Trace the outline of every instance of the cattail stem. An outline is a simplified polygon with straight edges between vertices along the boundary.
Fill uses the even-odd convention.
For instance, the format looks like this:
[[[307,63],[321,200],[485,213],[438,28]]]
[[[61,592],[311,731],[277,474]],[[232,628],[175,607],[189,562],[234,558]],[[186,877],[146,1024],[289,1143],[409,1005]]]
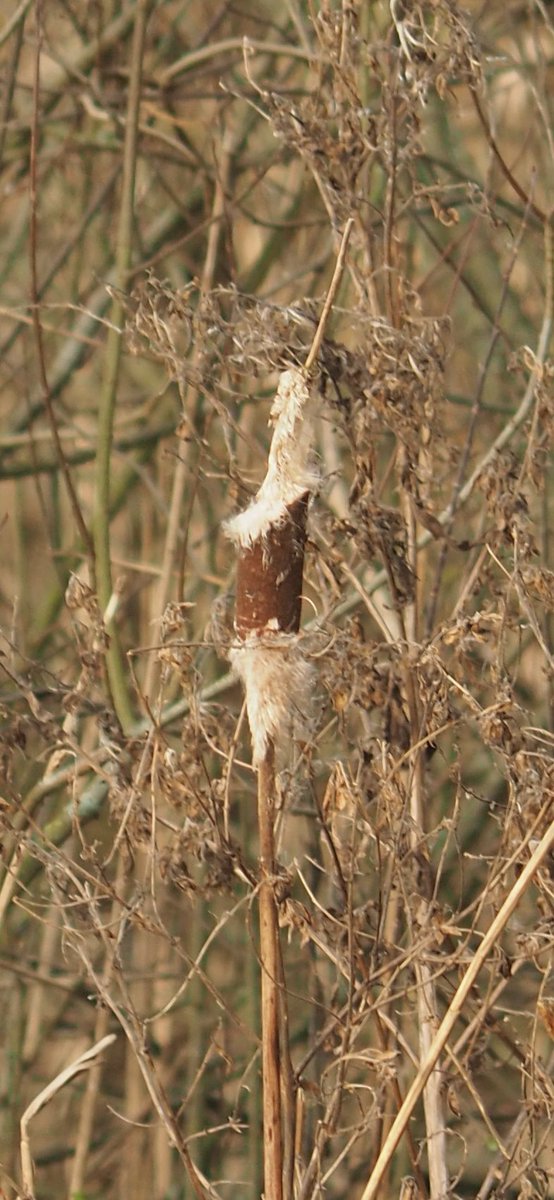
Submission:
[[[271,414],[275,424],[265,479],[250,506],[227,523],[227,532],[238,548],[235,626],[237,641],[230,657],[244,684],[253,748],[253,759],[258,771],[258,812],[260,872],[259,898],[264,1158],[264,1200],[291,1200],[294,1182],[295,1150],[295,1100],[289,1047],[286,985],[279,936],[277,903],[274,890],[275,746],[290,729],[291,718],[305,717],[312,672],[299,644],[304,556],[309,499],[319,481],[312,462],[312,442],[310,373],[317,359],[325,328],[340,282],[353,221],[349,219],[343,234],[339,255],[322,315],[304,369],[292,368],[281,374]]]
[[[279,983],[281,975],[277,910],[273,887],[275,861],[274,850],[275,776],[273,743],[269,742],[265,755],[258,766],[258,800],[259,850],[261,877],[259,894],[261,985],[262,1061],[264,1163],[264,1200],[283,1200],[283,1137],[281,1100],[280,1009],[285,993],[280,994]]]

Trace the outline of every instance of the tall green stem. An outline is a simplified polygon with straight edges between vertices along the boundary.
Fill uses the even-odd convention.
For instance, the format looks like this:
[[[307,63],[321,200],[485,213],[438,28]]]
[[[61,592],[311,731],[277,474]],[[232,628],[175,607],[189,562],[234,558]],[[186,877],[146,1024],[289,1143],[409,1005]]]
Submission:
[[[107,339],[104,372],[99,409],[98,446],[94,519],[93,529],[97,568],[97,581],[99,602],[103,613],[108,609],[105,623],[110,642],[107,654],[107,671],[114,706],[123,727],[127,728],[133,718],[128,688],[126,667],[110,603],[113,593],[110,540],[110,481],[114,415],[122,349],[122,328],[124,313],[121,301],[115,292],[110,311],[110,326]],[[131,55],[129,88],[126,123],[121,203],[117,235],[115,263],[115,282],[118,289],[125,289],[131,258],[132,232],[136,165],[138,142],[138,122],[142,74],[142,64],[149,0],[137,0]]]

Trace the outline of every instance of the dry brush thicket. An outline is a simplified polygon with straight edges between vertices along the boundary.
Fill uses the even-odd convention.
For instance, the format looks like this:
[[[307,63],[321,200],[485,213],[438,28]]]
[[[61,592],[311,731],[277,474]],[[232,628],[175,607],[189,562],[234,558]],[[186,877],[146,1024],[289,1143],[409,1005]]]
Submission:
[[[26,0],[0,16],[1,562],[0,1194],[7,1198],[265,1198],[554,1197],[554,984],[553,980],[554,721],[553,363],[553,15],[545,0],[421,0],[182,3],[178,0]],[[302,399],[282,417],[291,379]]]

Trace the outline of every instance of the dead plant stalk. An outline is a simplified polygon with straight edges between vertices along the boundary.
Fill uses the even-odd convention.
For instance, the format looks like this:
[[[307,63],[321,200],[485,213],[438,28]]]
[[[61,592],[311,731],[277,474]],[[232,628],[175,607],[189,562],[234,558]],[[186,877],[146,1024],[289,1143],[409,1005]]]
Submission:
[[[290,714],[306,712],[312,672],[299,641],[304,553],[308,502],[319,481],[312,464],[312,399],[308,375],[315,363],[343,271],[353,221],[347,221],[334,272],[320,320],[304,369],[290,369],[281,375],[271,414],[275,424],[265,479],[250,506],[227,523],[227,532],[238,547],[237,595],[235,623],[237,642],[230,657],[244,684],[258,783],[258,815],[260,878],[259,899],[265,1200],[290,1200],[294,1179],[295,1103],[292,1091],[285,978],[281,954],[274,883],[276,872],[274,834],[276,786],[274,753],[291,729]]]

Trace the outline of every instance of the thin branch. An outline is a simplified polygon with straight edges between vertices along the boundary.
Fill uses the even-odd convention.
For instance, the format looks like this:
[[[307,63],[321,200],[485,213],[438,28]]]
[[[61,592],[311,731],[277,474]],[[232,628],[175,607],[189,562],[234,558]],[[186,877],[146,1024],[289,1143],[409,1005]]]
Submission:
[[[475,108],[491,149],[505,177],[515,192],[533,215],[544,225],[550,220],[549,216],[533,202],[513,174],[502,156],[480,104],[475,87],[471,86],[470,91]]]
[[[350,217],[346,223],[341,240],[333,274],[328,290],[318,326],[308,355],[305,362],[304,368],[307,374],[316,361],[323,339],[327,322],[337,295],[344,269],[348,244],[354,225],[354,218]]]

